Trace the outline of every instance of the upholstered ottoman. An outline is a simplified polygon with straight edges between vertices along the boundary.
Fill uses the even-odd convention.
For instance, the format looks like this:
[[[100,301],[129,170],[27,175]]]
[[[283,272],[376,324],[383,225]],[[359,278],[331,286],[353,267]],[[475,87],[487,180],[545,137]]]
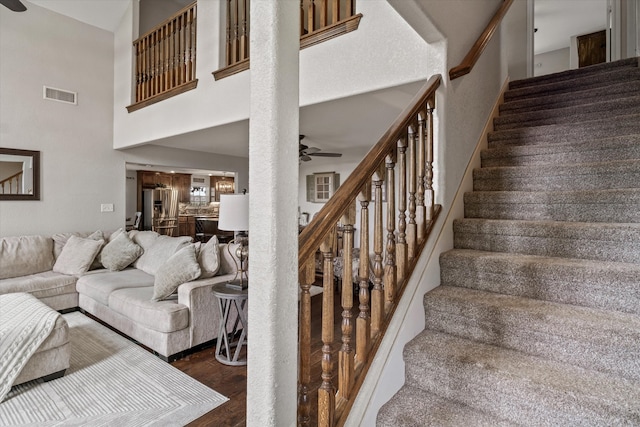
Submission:
[[[42,377],[46,381],[61,377],[69,366],[70,355],[69,332],[67,321],[59,313],[29,294],[25,293],[0,294],[0,334],[1,338],[0,346],[0,383],[6,380],[6,385],[16,385]],[[0,389],[0,397],[4,391]]]

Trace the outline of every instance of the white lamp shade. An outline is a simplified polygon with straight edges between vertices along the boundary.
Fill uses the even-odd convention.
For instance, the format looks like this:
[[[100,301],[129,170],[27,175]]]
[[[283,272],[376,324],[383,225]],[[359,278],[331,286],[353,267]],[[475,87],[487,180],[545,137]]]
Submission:
[[[219,216],[218,229],[226,231],[247,231],[249,228],[249,194],[220,194]]]

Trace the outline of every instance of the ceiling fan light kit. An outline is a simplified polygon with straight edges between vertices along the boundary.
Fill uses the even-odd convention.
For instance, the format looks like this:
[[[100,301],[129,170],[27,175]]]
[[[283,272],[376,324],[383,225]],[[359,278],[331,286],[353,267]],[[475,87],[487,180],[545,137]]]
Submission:
[[[326,157],[340,157],[343,155],[340,153],[322,152],[320,148],[315,147],[311,147],[300,142],[305,138],[305,135],[299,135],[299,160],[306,162],[312,160],[311,156]]]

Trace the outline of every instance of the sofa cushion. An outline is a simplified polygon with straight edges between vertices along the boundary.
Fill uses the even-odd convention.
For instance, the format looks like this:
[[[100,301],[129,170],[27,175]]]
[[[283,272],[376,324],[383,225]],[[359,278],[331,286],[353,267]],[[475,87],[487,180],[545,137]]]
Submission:
[[[192,240],[190,236],[174,237],[159,235],[155,240],[151,246],[147,248],[142,245],[144,252],[134,264],[135,267],[151,275],[155,275],[158,269],[175,253],[180,249],[190,244]],[[134,241],[139,244],[136,238],[143,233],[139,233],[134,236]]]
[[[63,248],[53,267],[54,272],[73,275],[82,275],[88,271],[94,259],[104,244],[104,240],[95,240],[88,238],[83,238],[75,236],[71,236]]]
[[[126,233],[121,233],[110,242],[105,245],[100,254],[100,261],[104,267],[112,271],[119,271],[124,269],[136,260],[143,252],[142,248],[131,240]]]
[[[112,292],[108,302],[109,308],[139,324],[156,331],[168,333],[180,330],[189,327],[189,310],[184,304],[178,304],[176,300],[155,301],[151,301],[153,293],[153,287],[142,287],[138,288],[121,289]]]
[[[72,293],[76,292],[76,286],[77,278],[73,276],[52,272],[54,271],[48,271],[40,273],[0,280],[0,294],[19,292],[27,292],[37,298],[42,298]]]
[[[197,255],[198,263],[200,264],[201,272],[200,278],[209,278],[215,276],[218,272],[220,268],[220,255],[219,244],[217,236],[213,236],[206,244],[200,246],[197,251]]]
[[[156,272],[154,284],[153,301],[159,301],[165,299],[175,292],[180,284],[196,279],[201,275],[201,269],[196,257],[195,248],[194,244],[190,244],[180,249],[167,260]]]
[[[29,275],[51,270],[54,263],[53,250],[53,239],[41,236],[20,236],[18,237],[5,237],[0,240],[0,279]]]
[[[109,296],[113,291],[121,289],[143,287],[148,287],[151,289],[150,298],[153,291],[154,277],[134,268],[130,268],[117,272],[111,272],[107,270],[98,270],[85,275],[78,279],[76,288],[79,293],[85,295],[103,305],[108,306],[109,300]]]

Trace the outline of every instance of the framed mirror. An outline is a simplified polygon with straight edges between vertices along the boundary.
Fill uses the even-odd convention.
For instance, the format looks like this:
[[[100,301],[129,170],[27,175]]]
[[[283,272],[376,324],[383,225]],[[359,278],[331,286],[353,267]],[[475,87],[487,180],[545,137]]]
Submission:
[[[0,147],[0,200],[40,200],[40,152],[36,151],[5,148]]]

